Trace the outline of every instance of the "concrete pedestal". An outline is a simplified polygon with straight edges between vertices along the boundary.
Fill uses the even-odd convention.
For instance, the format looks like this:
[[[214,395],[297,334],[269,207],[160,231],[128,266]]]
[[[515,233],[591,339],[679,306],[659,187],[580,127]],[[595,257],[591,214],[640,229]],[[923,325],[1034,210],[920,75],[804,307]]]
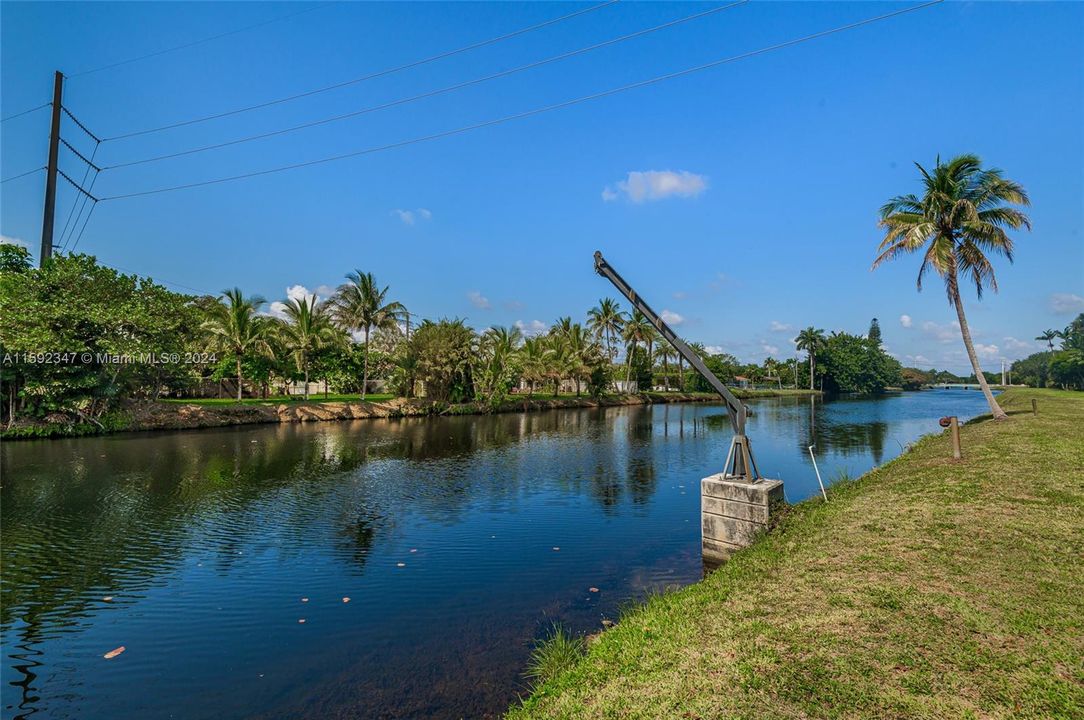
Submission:
[[[757,532],[766,527],[773,512],[784,503],[783,484],[781,480],[763,479],[755,483],[729,480],[721,473],[704,478],[701,482],[702,550],[703,559],[710,563],[718,563],[726,560],[736,550],[749,545]]]

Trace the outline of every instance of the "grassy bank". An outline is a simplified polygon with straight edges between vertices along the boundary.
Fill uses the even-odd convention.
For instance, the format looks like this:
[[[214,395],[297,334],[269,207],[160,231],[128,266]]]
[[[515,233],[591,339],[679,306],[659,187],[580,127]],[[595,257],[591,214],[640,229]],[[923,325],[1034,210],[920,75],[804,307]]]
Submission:
[[[355,396],[339,396],[325,400],[314,396],[308,401],[292,397],[236,400],[216,399],[132,401],[108,416],[108,422],[88,423],[85,419],[58,414],[53,420],[18,424],[0,431],[0,439],[17,439],[65,437],[135,431],[191,429],[251,424],[354,420],[363,419],[487,414],[561,409],[686,402],[722,402],[714,393],[651,392],[632,395],[608,395],[598,398],[585,395],[536,393],[533,397],[514,395],[497,404],[478,402],[452,404],[419,399],[398,398],[390,395],[370,395],[364,403]],[[811,390],[735,390],[738,397],[751,398],[793,395],[811,395]]]
[[[1084,393],[1012,389],[1001,397],[1012,418],[1005,423],[977,420],[962,427],[964,460],[953,462],[947,434],[925,438],[909,453],[859,479],[829,490],[830,503],[813,500],[791,508],[772,531],[699,584],[654,598],[602,634],[579,664],[545,683],[509,714],[511,718],[797,718],[801,717],[1084,718]],[[1040,415],[1031,416],[1030,398],[1038,398]]]

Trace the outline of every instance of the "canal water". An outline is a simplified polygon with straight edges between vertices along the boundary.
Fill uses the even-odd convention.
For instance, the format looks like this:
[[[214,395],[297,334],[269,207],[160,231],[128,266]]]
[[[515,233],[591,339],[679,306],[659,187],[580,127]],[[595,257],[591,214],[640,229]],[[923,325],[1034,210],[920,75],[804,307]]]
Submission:
[[[283,425],[6,443],[2,446],[0,632],[3,718],[419,718],[496,717],[526,688],[522,675],[532,644],[558,622],[576,632],[592,632],[649,592],[700,579],[698,480],[722,468],[731,435],[723,407],[709,403],[550,411],[541,413]],[[894,457],[949,413],[965,419],[985,411],[981,392],[949,390],[830,401],[790,398],[755,400],[749,430],[762,474],[783,479],[791,503],[818,492],[806,446],[813,444],[826,481],[844,471],[854,476]]]

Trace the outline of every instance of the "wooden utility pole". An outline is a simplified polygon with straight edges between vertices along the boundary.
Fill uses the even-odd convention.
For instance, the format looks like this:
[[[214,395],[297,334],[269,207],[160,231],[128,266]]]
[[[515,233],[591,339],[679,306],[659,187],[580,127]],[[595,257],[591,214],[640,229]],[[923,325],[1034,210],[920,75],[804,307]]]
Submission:
[[[41,246],[39,257],[39,266],[43,266],[46,260],[51,257],[53,248],[53,237],[56,197],[56,189],[63,87],[63,74],[56,70],[52,106],[50,141],[47,167],[42,229]]]

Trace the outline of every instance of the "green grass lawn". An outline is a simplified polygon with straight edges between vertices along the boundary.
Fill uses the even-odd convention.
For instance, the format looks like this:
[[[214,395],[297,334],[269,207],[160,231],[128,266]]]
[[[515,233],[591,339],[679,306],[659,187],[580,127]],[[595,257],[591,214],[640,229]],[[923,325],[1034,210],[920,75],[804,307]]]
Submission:
[[[659,596],[627,614],[599,638],[573,667],[542,684],[510,718],[1084,718],[1084,393],[1012,389],[1000,397],[1011,417],[1007,422],[975,421],[962,427],[963,461],[953,462],[947,434],[924,438],[911,452],[853,482],[829,489],[830,503],[812,500],[790,508],[774,529],[699,584]],[[1039,398],[1039,415],[1030,414],[1030,398]]]
[[[171,398],[162,400],[168,403],[188,404],[208,406],[236,405],[238,401],[234,398],[213,398],[175,399]],[[250,405],[304,402],[304,398],[299,395],[296,396],[277,396],[266,398],[245,398],[240,403]],[[310,395],[309,402],[357,402],[361,397],[357,394],[329,394],[326,399],[322,393],[315,393]],[[370,394],[366,396],[366,400],[372,402],[382,402],[396,398],[395,394]]]

